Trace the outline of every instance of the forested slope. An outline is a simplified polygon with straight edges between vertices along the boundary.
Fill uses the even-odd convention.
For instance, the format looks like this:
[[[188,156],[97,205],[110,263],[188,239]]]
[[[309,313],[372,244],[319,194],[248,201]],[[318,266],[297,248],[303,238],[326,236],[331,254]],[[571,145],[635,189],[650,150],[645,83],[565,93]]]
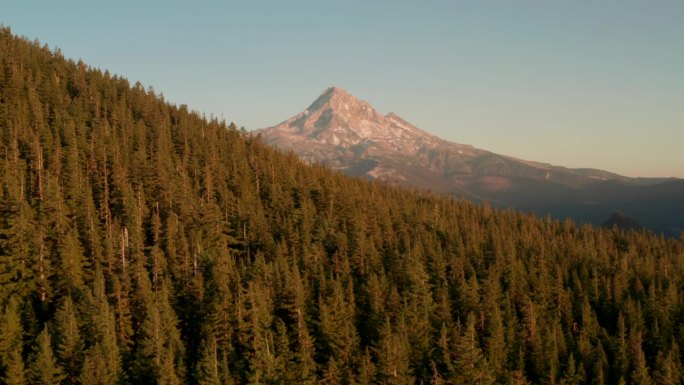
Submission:
[[[234,127],[168,103],[142,86],[71,60],[1,29],[0,44],[0,382],[8,384],[317,384],[489,384],[493,383],[634,384],[680,384],[684,335],[684,248],[681,241],[641,232],[626,233],[562,223],[342,176],[321,167],[304,165],[293,155],[278,153]]]

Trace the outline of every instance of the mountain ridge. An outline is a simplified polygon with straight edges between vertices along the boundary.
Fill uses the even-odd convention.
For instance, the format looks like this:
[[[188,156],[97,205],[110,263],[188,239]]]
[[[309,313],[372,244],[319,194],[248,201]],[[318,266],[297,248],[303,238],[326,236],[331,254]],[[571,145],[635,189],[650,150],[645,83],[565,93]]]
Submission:
[[[500,207],[521,209],[543,215],[551,214],[561,219],[568,215],[567,209],[556,211],[549,203],[582,207],[577,212],[592,212],[588,215],[569,214],[574,219],[600,225],[609,213],[616,210],[629,211],[634,205],[641,204],[636,211],[650,215],[640,207],[661,205],[656,196],[642,204],[638,201],[644,194],[642,187],[656,191],[663,190],[662,183],[674,181],[661,192],[675,207],[680,207],[671,197],[676,196],[681,189],[679,180],[658,178],[633,178],[594,168],[571,168],[499,154],[472,146],[443,139],[411,124],[393,111],[383,116],[368,102],[357,98],[340,87],[329,87],[305,110],[276,125],[253,131],[251,135],[260,136],[265,143],[297,154],[308,163],[319,163],[354,176],[402,184],[460,196],[479,202],[487,201]],[[660,218],[649,219],[641,217],[639,221],[658,231],[662,231],[676,235],[684,226],[681,220],[666,220],[677,225],[659,228]],[[624,187],[609,187],[615,182]]]
[[[570,185],[585,185],[593,182],[614,179],[629,182],[631,178],[603,170],[588,168],[575,169],[498,154],[469,145],[446,140],[415,126],[393,112],[383,115],[374,109],[371,104],[355,97],[340,87],[329,87],[304,111],[276,125],[254,131],[256,135],[261,135],[265,143],[296,152],[307,161],[323,163],[343,171],[352,167],[360,158],[377,160],[377,168],[393,170],[392,174],[402,175],[401,167],[408,164],[421,166],[434,171],[440,171],[446,176],[473,174],[523,177],[548,180]],[[374,174],[372,169],[365,174],[376,179],[379,169]]]

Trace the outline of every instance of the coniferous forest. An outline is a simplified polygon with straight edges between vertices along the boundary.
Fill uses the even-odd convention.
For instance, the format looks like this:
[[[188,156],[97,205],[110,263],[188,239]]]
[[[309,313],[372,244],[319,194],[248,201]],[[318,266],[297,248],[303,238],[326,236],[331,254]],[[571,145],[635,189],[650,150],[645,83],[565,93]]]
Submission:
[[[0,31],[0,383],[5,384],[658,384],[680,384],[684,379],[681,348],[684,344],[684,242],[644,232],[599,229],[477,205],[447,197],[344,176],[267,147],[236,127],[168,102],[149,88],[63,57],[59,51],[12,35],[7,27]]]

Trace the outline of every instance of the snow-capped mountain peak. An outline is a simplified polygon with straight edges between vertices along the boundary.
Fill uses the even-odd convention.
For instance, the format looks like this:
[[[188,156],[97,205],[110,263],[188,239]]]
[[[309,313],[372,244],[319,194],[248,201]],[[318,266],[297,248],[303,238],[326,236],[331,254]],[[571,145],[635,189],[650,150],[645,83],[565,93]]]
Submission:
[[[412,181],[419,185],[440,183],[446,185],[441,189],[450,190],[473,176],[481,177],[495,189],[508,188],[510,178],[525,178],[574,185],[595,182],[594,178],[619,178],[621,176],[595,170],[574,170],[557,167],[542,163],[525,161],[493,153],[470,146],[444,140],[418,128],[393,113],[381,114],[367,102],[359,99],[339,87],[330,87],[323,92],[306,110],[275,126],[254,131],[268,144],[297,153],[306,161],[322,163],[355,175],[365,175],[372,178]]]
[[[298,148],[300,142],[305,139],[315,146],[309,150],[317,152],[316,144],[329,146],[328,151],[332,150],[336,152],[350,150],[357,155],[363,153],[367,155],[379,152],[400,153],[404,155],[415,154],[424,146],[435,146],[446,142],[417,128],[393,113],[383,115],[377,111],[367,102],[359,99],[338,87],[330,87],[323,92],[305,111],[275,126],[258,131],[267,142],[303,153],[304,158],[317,158]]]
[[[329,109],[341,114],[350,115],[364,115],[371,119],[377,113],[373,107],[367,102],[360,100],[341,88],[337,87],[330,87],[323,92],[309,107],[307,111],[312,112]]]

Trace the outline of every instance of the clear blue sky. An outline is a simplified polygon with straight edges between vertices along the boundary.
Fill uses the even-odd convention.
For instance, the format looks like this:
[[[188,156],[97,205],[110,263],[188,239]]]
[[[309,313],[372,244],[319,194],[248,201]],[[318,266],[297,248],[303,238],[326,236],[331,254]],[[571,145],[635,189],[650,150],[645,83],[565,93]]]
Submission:
[[[305,109],[327,86],[336,85],[373,104],[382,114],[392,111],[418,126],[447,139],[518,157],[572,167],[596,167],[632,176],[684,176],[684,0],[447,1],[256,1],[41,1],[5,1],[0,8],[0,22],[19,34],[60,49],[67,56],[155,88],[169,101],[224,118],[249,129],[273,125]]]

